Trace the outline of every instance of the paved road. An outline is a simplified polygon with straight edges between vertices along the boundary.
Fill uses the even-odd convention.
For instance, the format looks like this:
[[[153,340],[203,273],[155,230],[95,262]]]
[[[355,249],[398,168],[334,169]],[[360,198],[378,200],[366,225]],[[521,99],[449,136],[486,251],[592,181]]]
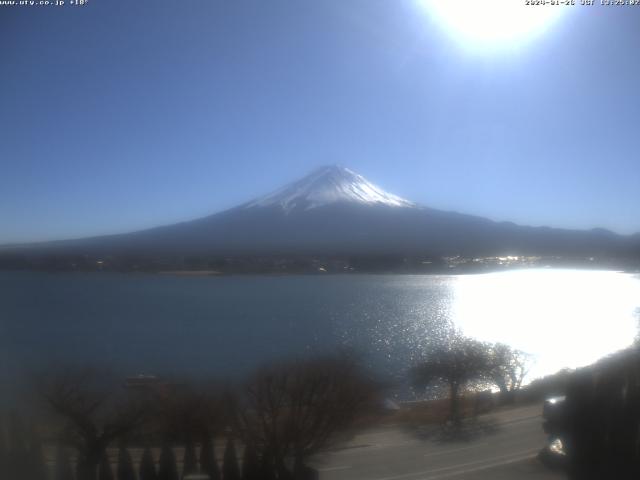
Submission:
[[[396,426],[382,428],[358,434],[342,449],[320,456],[315,463],[322,480],[436,480],[444,479],[461,480],[509,480],[520,479],[559,480],[566,477],[558,473],[551,472],[537,461],[536,456],[544,444],[546,437],[542,430],[541,405],[536,405],[498,413],[482,420],[494,423],[496,430],[479,435],[468,441],[440,441],[422,438],[414,432],[408,431]]]

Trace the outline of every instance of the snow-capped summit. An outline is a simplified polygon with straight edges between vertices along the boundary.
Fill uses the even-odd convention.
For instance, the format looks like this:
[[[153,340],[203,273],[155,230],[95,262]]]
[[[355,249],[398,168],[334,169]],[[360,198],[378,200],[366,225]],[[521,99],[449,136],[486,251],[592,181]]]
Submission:
[[[307,210],[335,203],[353,203],[373,205],[385,205],[391,207],[415,207],[414,203],[387,192],[367,180],[362,176],[347,168],[335,165],[330,165],[319,168],[307,176],[276,191],[245,204],[244,208],[280,206],[286,213],[295,210]]]

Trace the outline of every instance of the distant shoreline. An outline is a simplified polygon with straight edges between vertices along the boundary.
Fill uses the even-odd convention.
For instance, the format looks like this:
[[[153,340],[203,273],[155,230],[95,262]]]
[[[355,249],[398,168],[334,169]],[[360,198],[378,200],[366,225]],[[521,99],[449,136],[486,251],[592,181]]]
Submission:
[[[15,269],[0,269],[0,272],[14,273],[23,272],[34,272],[54,274],[93,273],[120,274],[124,275],[139,274],[146,276],[168,276],[192,278],[209,277],[253,276],[268,277],[307,276],[319,277],[334,276],[398,275],[415,276],[454,276],[502,273],[530,270],[570,270],[603,271],[627,274],[640,274],[640,268],[634,267],[629,267],[598,265],[533,265],[525,266],[520,265],[508,267],[479,269],[469,268],[456,268],[427,271],[409,271],[391,270],[369,271],[253,271],[238,271],[200,270],[164,270],[160,271],[144,270],[119,270],[111,269],[79,270]]]
[[[209,276],[221,276],[225,275],[224,273],[219,271],[213,270],[176,270],[174,271],[170,270],[166,270],[168,271],[148,272],[149,273],[163,275],[186,276],[190,277]],[[125,273],[131,273],[129,272],[122,272]],[[143,273],[148,273],[146,272],[140,272]]]

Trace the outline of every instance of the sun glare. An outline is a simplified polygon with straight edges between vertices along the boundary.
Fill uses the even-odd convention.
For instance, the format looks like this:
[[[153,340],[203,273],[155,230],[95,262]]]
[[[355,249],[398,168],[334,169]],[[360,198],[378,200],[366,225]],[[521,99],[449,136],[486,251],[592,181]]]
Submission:
[[[635,276],[621,273],[578,270],[546,270],[542,269],[456,277],[453,319],[466,334],[483,340],[503,342],[534,355],[536,360],[530,379],[552,373],[564,367],[575,367],[591,363],[608,354],[628,346],[637,335],[638,311],[640,304],[640,283]]]
[[[418,0],[421,6],[440,24],[466,45],[471,47],[488,44],[507,47],[512,45],[544,30],[564,12],[566,7],[559,5],[543,5],[527,6],[523,0]]]

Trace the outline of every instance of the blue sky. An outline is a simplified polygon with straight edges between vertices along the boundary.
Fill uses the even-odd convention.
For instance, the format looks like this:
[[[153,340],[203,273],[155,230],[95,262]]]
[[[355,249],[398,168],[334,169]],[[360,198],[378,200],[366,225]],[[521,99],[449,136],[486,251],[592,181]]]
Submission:
[[[126,231],[185,220],[222,210],[274,189],[324,164],[337,163],[355,170],[391,192],[427,205],[527,224],[580,228],[605,227],[621,233],[640,232],[640,162],[638,158],[640,97],[640,7],[574,7],[543,32],[496,47],[479,47],[446,28],[416,0],[231,1],[91,0],[86,7],[0,7],[0,243],[65,238]]]

